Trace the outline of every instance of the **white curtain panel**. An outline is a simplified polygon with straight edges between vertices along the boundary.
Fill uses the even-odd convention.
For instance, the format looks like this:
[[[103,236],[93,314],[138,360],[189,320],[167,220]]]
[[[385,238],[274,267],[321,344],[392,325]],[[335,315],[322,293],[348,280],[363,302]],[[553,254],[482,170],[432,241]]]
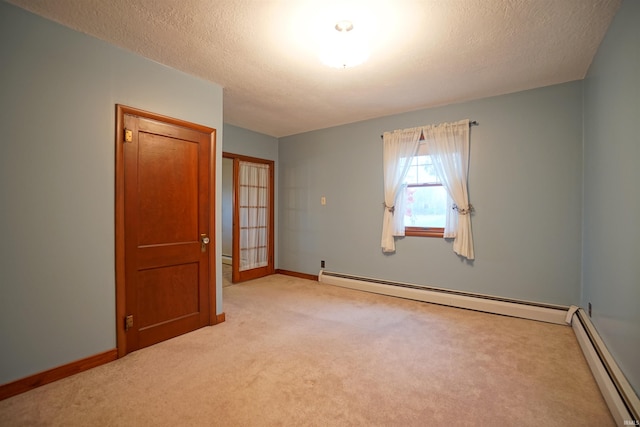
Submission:
[[[457,215],[446,215],[452,220],[447,222],[444,238],[454,238],[453,249],[455,253],[470,260],[474,259],[474,253],[470,214],[472,210],[469,200],[467,187],[469,162],[469,119],[453,123],[445,123],[434,126],[427,126],[422,129],[424,135],[428,153],[431,157],[436,172],[449,196],[453,201]]]
[[[404,236],[404,213],[401,207],[397,202],[404,198],[400,196],[404,179],[411,163],[411,159],[416,155],[418,148],[421,128],[416,128],[383,133],[383,165],[384,199],[384,210],[381,245],[383,252],[395,252],[395,241],[394,236]]]
[[[268,212],[269,202],[268,198],[269,192],[269,165],[239,161],[239,208],[240,236],[240,259],[239,270],[244,271],[268,265]]]

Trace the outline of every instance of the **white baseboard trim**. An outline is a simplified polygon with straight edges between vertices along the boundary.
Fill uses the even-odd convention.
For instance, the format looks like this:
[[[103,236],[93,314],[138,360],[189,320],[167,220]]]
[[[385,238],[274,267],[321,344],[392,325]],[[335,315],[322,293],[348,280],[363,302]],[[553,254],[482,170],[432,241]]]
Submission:
[[[492,296],[382,280],[349,275],[321,270],[317,282],[368,292],[467,309],[564,325],[571,325],[584,355],[613,417],[618,425],[640,426],[640,400],[611,355],[584,310],[575,306],[570,307],[509,299]]]
[[[230,256],[223,255],[221,256],[222,264],[231,265],[232,265],[232,257]]]
[[[397,282],[393,282],[369,278],[347,275],[321,270],[318,277],[319,282],[353,289],[397,297],[467,309],[558,324],[567,325],[566,318],[569,307],[515,300],[480,294],[471,293]]]
[[[617,425],[626,425],[635,426],[640,425],[640,401],[629,383],[603,342],[589,318],[583,309],[579,309],[573,317],[571,324],[577,339],[589,366],[613,417]]]

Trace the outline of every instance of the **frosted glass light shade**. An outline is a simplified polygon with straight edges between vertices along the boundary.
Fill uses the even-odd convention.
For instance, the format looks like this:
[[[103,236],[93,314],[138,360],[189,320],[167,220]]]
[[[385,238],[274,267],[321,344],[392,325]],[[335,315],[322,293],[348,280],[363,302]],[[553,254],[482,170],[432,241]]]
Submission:
[[[369,50],[366,42],[353,26],[346,26],[345,21],[340,21],[332,32],[327,35],[319,54],[321,61],[326,65],[336,68],[346,68],[355,66],[360,64],[367,60],[369,56]]]

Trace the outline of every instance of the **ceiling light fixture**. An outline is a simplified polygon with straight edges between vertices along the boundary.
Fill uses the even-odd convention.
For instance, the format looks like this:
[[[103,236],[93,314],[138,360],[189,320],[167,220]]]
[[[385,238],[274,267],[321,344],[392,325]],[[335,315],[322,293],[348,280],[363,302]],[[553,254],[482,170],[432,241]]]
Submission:
[[[347,32],[353,30],[353,24],[352,22],[347,20],[342,20],[344,21],[340,21],[335,25],[335,29],[340,32]]]
[[[320,57],[323,63],[334,68],[346,68],[355,66],[361,64],[368,58],[369,54],[366,42],[354,28],[353,22],[346,20],[341,20],[336,23],[334,28],[336,32],[331,32],[331,34],[327,34],[326,42],[321,50]]]

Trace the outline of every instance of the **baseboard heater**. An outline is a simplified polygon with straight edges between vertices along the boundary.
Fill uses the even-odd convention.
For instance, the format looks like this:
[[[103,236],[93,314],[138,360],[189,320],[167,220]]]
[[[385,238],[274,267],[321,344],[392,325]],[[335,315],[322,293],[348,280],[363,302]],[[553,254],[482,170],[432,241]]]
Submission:
[[[619,426],[640,426],[640,400],[615,361],[607,349],[589,318],[582,308],[578,308],[573,316],[571,324],[580,346],[612,415]]]
[[[566,314],[570,307],[564,306],[531,302],[486,295],[413,284],[375,279],[349,275],[321,270],[318,277],[318,281],[324,283],[359,290],[431,303],[456,307],[552,323],[566,325]]]
[[[362,277],[321,270],[318,276],[318,282],[368,292],[467,309],[564,325],[571,325],[590,368],[613,417],[618,425],[640,426],[640,401],[609,352],[589,319],[581,308],[532,302],[413,284]]]

